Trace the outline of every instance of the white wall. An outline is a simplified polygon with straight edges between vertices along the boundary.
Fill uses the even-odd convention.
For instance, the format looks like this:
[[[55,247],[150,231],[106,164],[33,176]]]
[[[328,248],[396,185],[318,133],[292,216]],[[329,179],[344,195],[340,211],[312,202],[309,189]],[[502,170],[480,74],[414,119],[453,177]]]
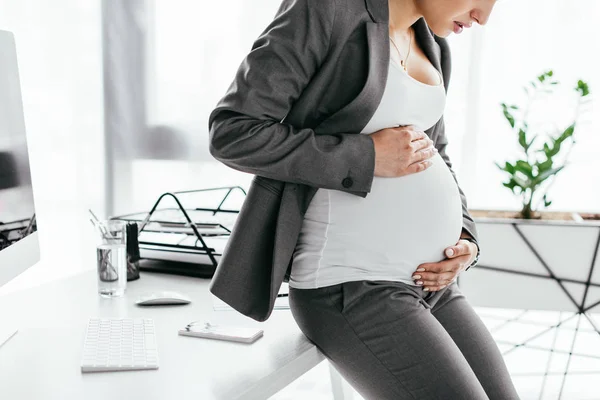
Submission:
[[[163,148],[156,148],[156,160],[152,157],[133,161],[127,168],[132,177],[124,179],[130,181],[131,189],[127,192],[117,193],[116,208],[118,214],[149,210],[160,194],[166,191],[185,190],[228,185],[239,185],[248,188],[252,176],[229,168],[214,160],[208,151],[208,116],[230,83],[243,58],[250,49],[253,41],[272,19],[281,1],[277,0],[241,0],[217,1],[173,0],[169,1],[147,0],[147,85],[145,89],[147,93],[146,107],[149,126],[167,126],[173,130],[172,147],[183,141],[186,148],[184,159],[162,159]]]
[[[519,209],[519,202],[501,183],[507,180],[505,174],[495,166],[493,162],[511,161],[520,154],[516,136],[502,115],[500,102],[523,105],[525,93],[521,88],[544,71],[552,68],[555,78],[562,83],[557,95],[548,102],[537,103],[541,107],[534,115],[534,121],[544,126],[535,133],[543,133],[551,129],[553,124],[564,129],[571,123],[574,110],[573,88],[580,78],[589,84],[593,100],[582,117],[575,133],[577,141],[568,160],[572,163],[559,174],[549,193],[549,199],[554,201],[548,210],[600,212],[600,160],[597,156],[600,145],[600,116],[599,110],[600,88],[600,31],[597,24],[600,19],[600,2],[596,0],[567,1],[563,0],[503,0],[497,2],[488,24],[483,28],[474,25],[472,30],[450,37],[453,53],[453,74],[449,104],[446,113],[448,132],[452,142],[449,146],[452,156],[458,162],[459,174],[471,208]]]

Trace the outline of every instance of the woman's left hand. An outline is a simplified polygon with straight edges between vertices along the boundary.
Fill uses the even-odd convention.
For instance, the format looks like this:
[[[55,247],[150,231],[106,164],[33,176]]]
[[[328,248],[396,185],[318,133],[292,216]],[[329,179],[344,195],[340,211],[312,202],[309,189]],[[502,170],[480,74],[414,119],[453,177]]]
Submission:
[[[419,265],[412,277],[417,285],[423,286],[425,291],[437,291],[445,287],[454,281],[457,276],[471,264],[477,253],[477,248],[476,244],[466,240],[459,239],[456,245],[448,247],[445,251],[446,259],[436,263],[426,263]]]

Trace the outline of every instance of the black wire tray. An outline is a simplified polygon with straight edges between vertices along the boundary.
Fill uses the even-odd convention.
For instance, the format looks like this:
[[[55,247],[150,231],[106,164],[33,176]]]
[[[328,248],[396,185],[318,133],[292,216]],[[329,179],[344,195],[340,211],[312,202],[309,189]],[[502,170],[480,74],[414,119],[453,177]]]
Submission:
[[[157,200],[150,211],[116,216],[109,219],[137,223],[140,255],[139,269],[143,270],[209,278],[214,274],[236,218],[241,210],[223,208],[223,204],[235,190],[240,190],[245,197],[246,191],[239,186],[220,187],[199,189],[195,190],[163,193]],[[187,208],[183,206],[181,199],[184,195],[194,194],[211,191],[225,191],[217,207],[199,207]],[[157,208],[167,197],[175,201],[177,207]]]

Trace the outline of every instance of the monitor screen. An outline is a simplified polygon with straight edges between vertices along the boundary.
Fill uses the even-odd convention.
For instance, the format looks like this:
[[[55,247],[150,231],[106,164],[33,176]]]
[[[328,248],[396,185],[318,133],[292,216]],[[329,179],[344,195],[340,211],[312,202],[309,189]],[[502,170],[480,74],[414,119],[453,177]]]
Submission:
[[[32,261],[29,256],[33,249],[29,248],[29,244],[34,242],[29,239],[37,230],[33,192],[26,133],[25,128],[16,50],[14,38],[10,32],[0,31],[0,287],[7,280],[31,266]],[[11,270],[10,276],[7,275],[7,270]]]

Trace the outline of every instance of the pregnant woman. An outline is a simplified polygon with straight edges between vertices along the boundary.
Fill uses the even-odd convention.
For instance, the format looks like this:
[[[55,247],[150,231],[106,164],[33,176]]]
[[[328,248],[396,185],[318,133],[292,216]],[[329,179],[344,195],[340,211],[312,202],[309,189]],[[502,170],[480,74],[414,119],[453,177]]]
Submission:
[[[454,400],[519,399],[503,359],[491,335],[457,286],[455,277],[471,263],[475,252],[468,241],[460,241],[463,221],[460,193],[448,166],[423,134],[442,117],[447,99],[442,78],[413,40],[412,24],[422,16],[433,27],[445,25],[457,34],[474,22],[485,24],[495,1],[477,0],[390,0],[390,54],[388,78],[381,102],[361,134],[373,135],[377,158],[371,192],[365,199],[337,190],[320,188],[308,207],[294,254],[289,293],[291,310],[302,331],[315,343],[353,387],[367,399],[450,399]],[[391,135],[406,139],[406,146],[394,155],[399,159],[410,160],[408,171],[393,174],[385,167],[392,163],[385,139]],[[445,258],[447,247],[458,249],[461,257]],[[415,174],[410,168],[423,165]]]
[[[291,311],[302,332],[314,342],[346,380],[367,400],[406,399],[431,400],[508,400],[519,399],[496,342],[457,286],[456,277],[476,262],[479,249],[476,241],[464,226],[464,203],[446,155],[442,155],[439,132],[446,102],[446,78],[433,63],[436,44],[417,29],[423,22],[439,39],[475,24],[485,25],[497,0],[284,0],[274,22],[255,45],[218,109],[210,116],[212,155],[238,170],[297,183],[306,182],[319,186],[305,210],[291,261],[289,300]],[[382,41],[367,41],[372,47],[389,38],[389,53],[374,47],[368,50],[372,66],[366,84],[356,98],[338,112],[335,128],[346,129],[348,120],[361,113],[371,99],[377,78],[372,71],[387,72],[383,94],[364,128],[352,134],[317,138],[309,128],[292,128],[279,122],[294,101],[299,100],[290,117],[305,121],[331,107],[322,105],[325,98],[334,103],[360,68],[361,59],[349,60],[341,66],[348,81],[323,83],[318,80],[341,63],[326,63],[340,56],[339,48],[362,51],[360,35],[340,44],[345,29],[361,18],[371,18],[366,32]],[[369,194],[360,195],[334,187],[341,180],[345,189],[353,185],[352,178],[338,175],[355,173],[366,167],[374,168]],[[350,153],[342,151],[343,146],[355,146]],[[357,27],[350,36],[365,32]],[[370,145],[374,150],[374,160],[369,158]],[[271,206],[256,204],[252,206],[264,209]],[[424,131],[437,133],[433,139]],[[236,226],[241,231],[247,224]],[[307,101],[309,95],[318,100]],[[449,75],[448,64],[443,69]]]

